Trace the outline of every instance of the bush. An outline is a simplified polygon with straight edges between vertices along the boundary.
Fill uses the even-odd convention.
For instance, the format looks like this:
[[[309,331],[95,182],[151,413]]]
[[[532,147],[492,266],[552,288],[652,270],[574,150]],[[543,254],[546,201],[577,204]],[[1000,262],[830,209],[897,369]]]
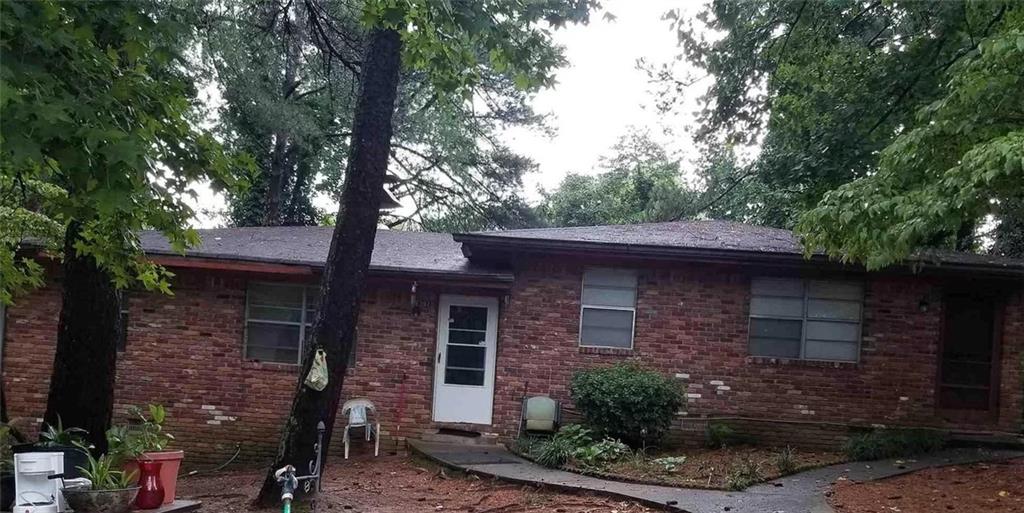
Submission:
[[[659,373],[631,364],[620,364],[611,367],[590,369],[577,372],[571,380],[571,393],[574,403],[583,415],[587,424],[595,429],[600,435],[620,440],[632,447],[642,447],[648,444],[656,444],[664,435],[683,402],[681,389],[675,382]]]
[[[618,460],[630,453],[629,447],[620,441],[613,439],[607,438],[595,444],[577,449],[572,456],[573,463],[582,467],[600,467],[607,463],[613,462]]]
[[[542,465],[553,468],[559,468],[569,461],[578,451],[594,444],[590,430],[578,425],[566,425],[548,440],[539,444],[535,451],[534,456],[537,462]]]
[[[740,491],[763,480],[763,476],[759,464],[749,457],[734,465],[730,469],[726,477],[726,486],[731,490]]]
[[[947,437],[945,433],[933,430],[919,429],[877,429],[869,432],[857,434],[851,437],[844,445],[843,450],[850,459],[859,461],[903,457],[937,451],[946,445]]]
[[[795,452],[793,448],[789,446],[787,446],[778,453],[775,458],[775,463],[778,470],[781,474],[786,475],[793,473],[796,469],[797,465],[795,457]]]
[[[731,427],[727,424],[718,422],[708,423],[706,433],[708,446],[712,448],[724,448],[734,446],[743,445],[749,441],[745,436],[738,433]]]

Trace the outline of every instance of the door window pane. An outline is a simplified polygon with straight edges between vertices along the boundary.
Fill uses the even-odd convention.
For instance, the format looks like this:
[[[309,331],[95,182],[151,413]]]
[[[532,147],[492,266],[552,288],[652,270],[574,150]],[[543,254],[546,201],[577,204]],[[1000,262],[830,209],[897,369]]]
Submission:
[[[455,367],[460,368],[483,370],[485,367],[486,347],[449,346],[447,353],[447,367],[451,368]]]
[[[487,317],[488,309],[485,307],[476,307],[452,305],[449,311],[449,329],[461,329],[485,331],[487,324]]]
[[[485,343],[486,331],[466,330],[461,330],[449,329],[448,336],[448,344],[481,345]]]
[[[446,369],[445,374],[445,384],[483,386],[484,384],[484,371],[457,369]]]

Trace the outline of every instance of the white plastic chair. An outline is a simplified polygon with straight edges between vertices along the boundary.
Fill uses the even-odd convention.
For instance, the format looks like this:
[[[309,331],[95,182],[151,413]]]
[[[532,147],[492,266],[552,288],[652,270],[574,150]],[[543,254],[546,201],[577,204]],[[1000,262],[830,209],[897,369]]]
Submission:
[[[366,441],[371,440],[371,434],[375,442],[374,449],[374,456],[379,456],[379,442],[380,424],[376,416],[376,407],[369,399],[363,398],[355,398],[345,402],[342,407],[342,415],[347,415],[348,422],[344,429],[343,437],[344,449],[344,458],[348,459],[349,455],[350,439],[350,430],[354,428],[364,428]],[[370,418],[371,414],[373,418],[372,423]]]

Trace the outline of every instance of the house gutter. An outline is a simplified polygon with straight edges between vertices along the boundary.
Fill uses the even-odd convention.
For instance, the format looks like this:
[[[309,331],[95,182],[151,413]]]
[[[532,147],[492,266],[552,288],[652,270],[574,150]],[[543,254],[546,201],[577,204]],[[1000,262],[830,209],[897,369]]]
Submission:
[[[542,256],[586,256],[678,262],[739,265],[744,264],[755,264],[789,268],[824,267],[856,272],[868,272],[862,265],[837,262],[822,254],[815,254],[806,259],[802,254],[785,252],[676,247],[583,241],[543,240],[530,238],[500,237],[475,234],[454,234],[452,238],[463,244],[462,251],[467,258],[482,258],[507,260],[511,254],[524,254]],[[1024,280],[1024,265],[1018,267],[995,264],[921,261],[915,263],[890,266],[883,272],[918,273],[922,271],[963,273]]]

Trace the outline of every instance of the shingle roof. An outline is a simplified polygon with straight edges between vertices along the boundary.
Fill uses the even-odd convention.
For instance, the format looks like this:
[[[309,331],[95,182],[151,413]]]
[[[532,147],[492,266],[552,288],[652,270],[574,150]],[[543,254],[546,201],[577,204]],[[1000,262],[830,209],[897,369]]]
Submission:
[[[201,244],[187,251],[186,256],[218,259],[306,265],[320,268],[326,262],[334,227],[310,227],[248,227],[197,230],[202,240]],[[511,279],[511,275],[472,263],[462,255],[461,244],[454,241],[450,234],[383,230],[378,230],[371,260],[371,270],[474,276]],[[177,255],[161,233],[154,231],[144,231],[140,234],[143,250],[150,254]]]
[[[640,224],[510,230],[498,232],[477,232],[454,235],[455,240],[471,245],[478,243],[507,245],[512,248],[530,244],[540,246],[573,243],[582,246],[629,249],[631,254],[641,255],[645,250],[672,249],[684,251],[706,251],[722,254],[761,254],[767,256],[802,256],[804,249],[799,239],[792,231],[723,220],[696,220]],[[990,268],[1024,273],[1024,260],[990,255],[927,249],[911,260],[915,262]]]

